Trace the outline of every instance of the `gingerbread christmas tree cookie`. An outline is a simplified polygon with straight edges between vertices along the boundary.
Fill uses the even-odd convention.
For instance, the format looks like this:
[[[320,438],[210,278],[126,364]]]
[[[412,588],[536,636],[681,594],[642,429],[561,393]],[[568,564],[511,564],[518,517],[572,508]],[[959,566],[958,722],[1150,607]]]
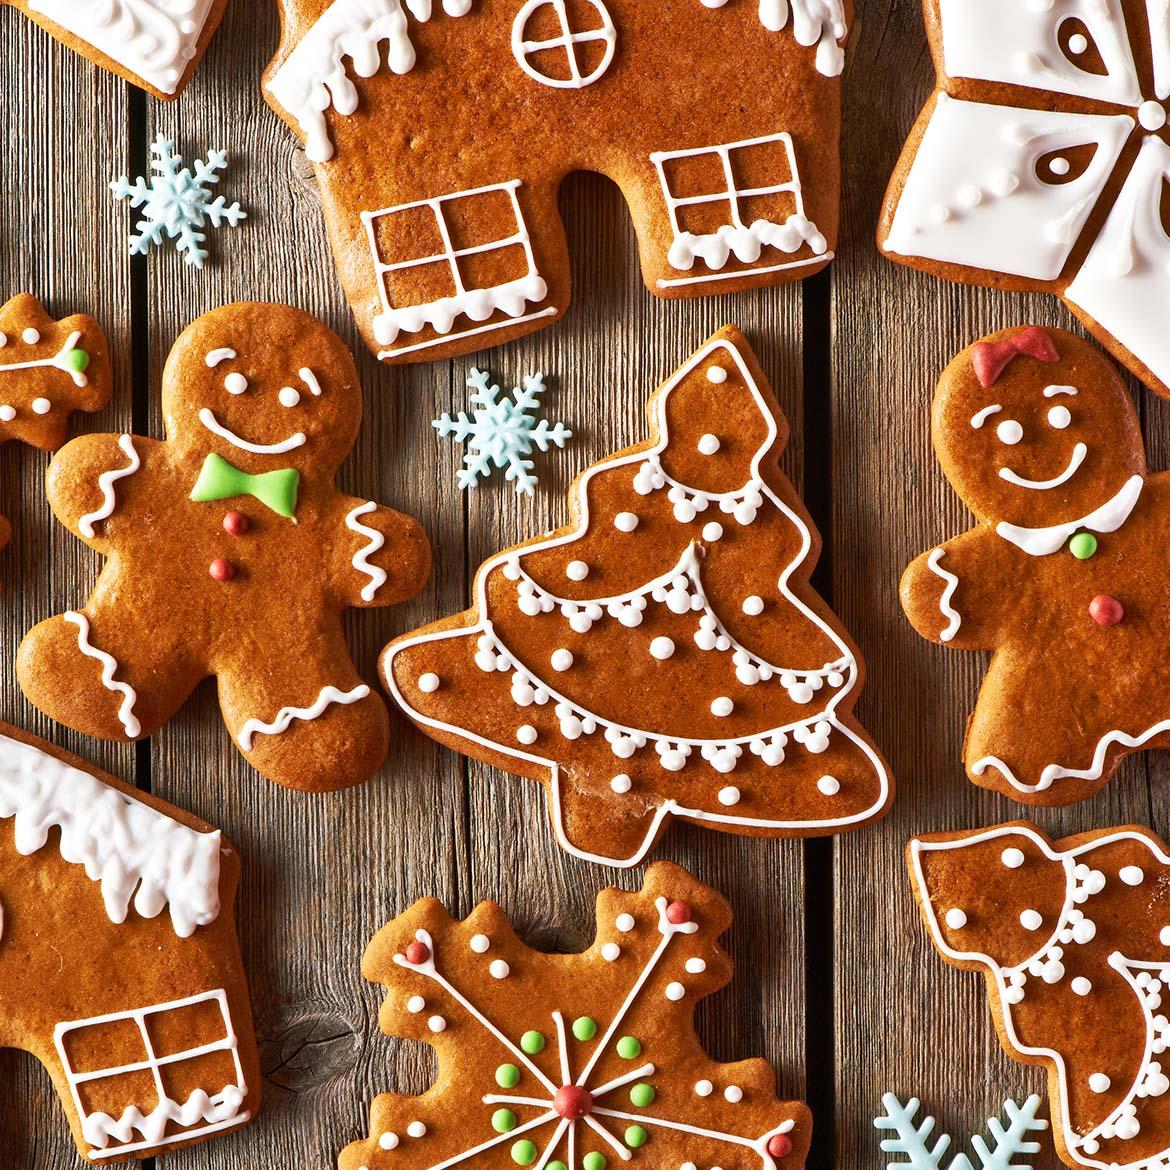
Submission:
[[[707,342],[650,400],[651,439],[587,469],[570,490],[571,523],[562,530],[493,556],[478,571],[473,609],[398,639],[382,655],[386,686],[420,728],[469,755],[547,784],[557,839],[578,856],[628,865],[641,861],[672,816],[748,836],[797,836],[838,832],[882,816],[893,794],[888,769],[852,716],[864,669],[840,624],[807,583],[820,543],[805,510],[777,464],[788,429],[752,352],[737,329],[727,327]]]
[[[354,442],[361,420],[360,386],[351,355],[334,333],[304,312],[276,305],[242,303],[201,316],[176,342],[163,375],[162,403],[168,438],[164,441],[129,435],[90,435],[73,441],[55,457],[48,472],[48,494],[55,514],[73,533],[108,558],[88,605],[38,624],[22,641],[17,667],[21,685],[30,700],[62,723],[103,738],[138,739],[161,727],[204,677],[215,675],[223,717],[238,747],[260,772],[287,786],[306,789],[340,788],[369,778],[386,756],[389,726],[384,705],[357,673],[341,627],[345,608],[389,605],[415,595],[429,572],[429,544],[412,518],[337,491],[333,476]]]
[[[597,901],[597,933],[592,946],[581,954],[545,954],[519,941],[499,906],[483,902],[463,921],[454,920],[434,898],[421,901],[378,933],[363,958],[363,975],[388,989],[379,1020],[386,1033],[428,1043],[438,1055],[438,1079],[422,1097],[380,1095],[371,1105],[369,1138],[348,1147],[340,1157],[340,1170],[418,1170],[465,1165],[503,1170],[601,1170],[627,1163],[636,1168],[727,1166],[728,1170],[799,1170],[807,1156],[812,1121],[806,1105],[776,1099],[773,1070],[761,1058],[720,1065],[707,1055],[693,1032],[696,1002],[731,981],[731,963],[716,941],[732,922],[728,902],[675,865],[660,862],[648,868],[641,892],[603,890]]]
[[[98,1165],[154,1156],[231,1130],[247,1122],[259,1106],[261,1079],[245,980],[232,914],[240,867],[237,853],[212,827],[13,727],[0,723],[0,1045],[27,1050],[50,1072],[82,1157]],[[22,1118],[8,1119],[21,1131]]]
[[[902,605],[921,635],[952,647],[995,651],[967,731],[963,755],[968,775],[977,783],[1034,804],[1061,804],[1082,799],[1101,789],[1128,751],[1170,743],[1170,695],[1162,666],[1162,647],[1170,633],[1170,600],[1163,549],[1170,538],[1170,476],[1148,472],[1136,411],[1115,367],[1092,345],[1066,332],[1033,327],[999,332],[960,353],[943,374],[933,405],[934,446],[948,480],[978,521],[973,529],[918,557],[902,578]]]
[[[915,893],[932,940],[947,963],[984,974],[1001,1043],[1013,1058],[1048,1069],[1056,1152],[1071,1168],[1161,1170],[1170,1158],[1170,1028],[1162,1001],[1170,991],[1170,911],[1164,894],[1170,878],[1170,858],[1162,841],[1144,827],[1129,827],[1092,832],[1055,841],[1031,824],[1018,822],[981,830],[930,835],[909,842],[908,861]]]
[[[852,4],[844,0],[442,0],[281,0],[283,40],[265,78],[265,98],[301,138],[316,169],[334,254],[345,291],[370,348],[386,361],[436,360],[505,342],[550,324],[565,312],[570,298],[569,257],[556,195],[563,179],[576,169],[604,173],[620,186],[634,219],[645,285],[660,297],[711,295],[799,279],[821,269],[832,259],[838,224],[840,81]]]

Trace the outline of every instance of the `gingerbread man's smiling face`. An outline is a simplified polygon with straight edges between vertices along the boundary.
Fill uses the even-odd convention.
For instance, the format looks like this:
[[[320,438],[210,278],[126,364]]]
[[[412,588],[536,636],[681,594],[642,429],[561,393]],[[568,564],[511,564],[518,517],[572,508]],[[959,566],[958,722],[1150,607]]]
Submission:
[[[307,314],[283,305],[232,305],[200,317],[179,337],[166,365],[162,399],[168,437],[182,452],[200,460],[212,452],[248,472],[260,473],[277,468],[294,468],[308,479],[334,473],[353,445],[361,420],[360,385],[351,355],[332,332]]]
[[[1084,341],[1060,330],[1035,331],[1048,345],[1044,358],[1019,352],[990,377],[985,354],[1012,345],[1021,332],[1014,330],[996,334],[963,352],[944,373],[933,406],[933,434],[936,450],[950,483],[979,519],[1036,529],[1082,520],[1116,496],[1134,474],[1145,474],[1144,452],[1134,406],[1113,366]]]

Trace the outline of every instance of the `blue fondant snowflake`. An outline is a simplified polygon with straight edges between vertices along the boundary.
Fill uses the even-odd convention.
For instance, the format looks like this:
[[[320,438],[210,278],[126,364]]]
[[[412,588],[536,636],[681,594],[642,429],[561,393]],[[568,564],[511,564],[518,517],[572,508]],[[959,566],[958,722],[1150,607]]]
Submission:
[[[895,1094],[887,1093],[881,1100],[886,1114],[874,1121],[875,1128],[893,1132],[896,1136],[881,1140],[880,1147],[884,1153],[904,1155],[904,1161],[890,1161],[886,1170],[943,1170],[943,1159],[951,1144],[950,1135],[942,1134],[930,1145],[935,1119],[927,1115],[919,1126],[914,1122],[921,1104],[917,1098],[911,1098],[904,1107]],[[1034,1094],[1021,1106],[1010,1100],[1004,1102],[1004,1112],[1008,1122],[1007,1127],[997,1118],[989,1119],[988,1126],[993,1143],[990,1147],[980,1135],[970,1138],[981,1170],[1029,1170],[1031,1158],[1026,1162],[1017,1159],[1040,1152],[1040,1143],[1029,1139],[1028,1134],[1047,1130],[1048,1122],[1037,1117],[1040,1099]],[[960,1151],[948,1163],[946,1170],[975,1170],[966,1153]]]
[[[144,217],[134,226],[139,234],[130,236],[131,254],[145,254],[152,245],[161,246],[164,236],[178,241],[177,248],[187,263],[201,268],[208,254],[203,245],[206,236],[200,229],[209,224],[216,229],[224,224],[234,228],[247,215],[238,203],[227,204],[224,197],[211,198],[211,187],[219,181],[219,172],[226,168],[226,152],[210,150],[206,161],[196,159],[193,172],[184,166],[182,156],[175,153],[173,143],[161,134],[151,145],[153,174],[149,180],[138,178],[132,184],[125,175],[111,183],[111,189],[116,199],[129,199],[132,208],[144,208]]]
[[[545,419],[538,420],[539,397],[545,390],[543,374],[525,376],[523,389],[515,388],[511,398],[501,394],[500,386],[489,383],[489,375],[473,367],[467,381],[474,409],[470,415],[462,412],[453,417],[448,413],[432,423],[440,436],[467,443],[463,469],[458,472],[458,486],[463,489],[473,486],[479,477],[490,477],[492,465],[505,470],[505,479],[515,482],[517,492],[533,494],[537,479],[532,473],[533,461],[528,458],[534,447],[545,453],[554,445],[561,449],[572,433],[562,422],[552,425]]]

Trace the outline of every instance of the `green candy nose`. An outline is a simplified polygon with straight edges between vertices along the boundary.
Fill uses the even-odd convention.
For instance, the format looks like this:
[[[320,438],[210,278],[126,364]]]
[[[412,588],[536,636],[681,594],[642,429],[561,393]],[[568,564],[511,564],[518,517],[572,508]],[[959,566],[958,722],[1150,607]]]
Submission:
[[[80,373],[85,371],[90,363],[90,355],[84,350],[75,348],[69,352],[66,359],[69,366],[73,371]]]

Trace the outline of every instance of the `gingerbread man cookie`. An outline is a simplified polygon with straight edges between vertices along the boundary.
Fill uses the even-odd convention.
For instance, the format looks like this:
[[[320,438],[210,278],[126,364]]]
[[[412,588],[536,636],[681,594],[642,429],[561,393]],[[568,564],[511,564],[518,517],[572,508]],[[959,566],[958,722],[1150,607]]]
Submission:
[[[265,98],[303,140],[315,168],[342,284],[369,346],[385,361],[438,360],[504,342],[549,325],[566,312],[570,295],[569,256],[557,199],[562,179],[575,170],[600,171],[620,186],[634,220],[645,283],[658,296],[673,298],[733,292],[810,276],[832,260],[838,226],[841,45],[851,16],[851,0],[448,0],[428,0],[281,0],[283,42],[265,77]]]
[[[240,867],[237,853],[212,827],[7,724],[0,724],[0,1046],[25,1049],[45,1066],[52,1078],[83,1158],[101,1165],[164,1153],[244,1125],[259,1107],[261,1078],[245,978],[232,914]]]
[[[921,635],[953,647],[995,651],[967,732],[963,759],[974,782],[1033,804],[1063,804],[1085,798],[1102,787],[1127,751],[1170,741],[1170,697],[1161,675],[1161,645],[1170,631],[1170,594],[1162,549],[1170,535],[1170,476],[1147,474],[1138,418],[1115,367],[1092,345],[1066,332],[1033,328],[997,332],[958,355],[942,376],[932,410],[934,448],[950,483],[979,522],[974,529],[918,557],[902,578],[902,605]]]
[[[13,4],[60,41],[92,61],[163,100],[174,98],[184,88],[211,38],[226,8],[227,0],[29,0],[0,0],[0,4]]]
[[[934,945],[950,964],[985,975],[1000,1042],[1014,1059],[1047,1068],[1057,1152],[1071,1168],[1163,1170],[1170,1158],[1170,1028],[1162,1002],[1170,990],[1170,910],[1164,894],[1170,879],[1170,858],[1163,843],[1146,828],[1130,827],[1086,833],[1054,842],[1032,824],[1018,822],[980,830],[926,836],[909,842],[908,861],[915,893]]]
[[[729,326],[710,339],[650,400],[652,439],[589,468],[570,490],[570,525],[490,558],[478,571],[473,609],[396,640],[383,653],[385,684],[415,723],[431,736],[475,757],[547,784],[558,841],[577,856],[628,866],[642,860],[673,816],[749,836],[801,836],[839,832],[882,816],[893,796],[888,768],[853,716],[864,666],[838,621],[807,583],[820,546],[810,519],[778,465],[788,427],[747,343],[737,329]]]
[[[429,542],[413,518],[337,492],[332,477],[354,442],[361,420],[360,386],[352,357],[335,333],[305,313],[282,306],[244,303],[207,313],[182,333],[168,359],[161,388],[167,440],[107,435],[84,436],[67,445],[49,465],[48,494],[56,516],[76,535],[109,558],[87,606],[38,624],[23,640],[17,664],[20,683],[29,699],[61,723],[103,738],[138,739],[161,727],[204,676],[215,675],[223,716],[235,742],[258,771],[291,788],[329,789],[360,782],[375,772],[387,752],[388,720],[383,703],[358,676],[344,637],[340,616],[347,606],[385,606],[414,596],[429,574]]]
[[[365,952],[363,975],[388,989],[379,1020],[386,1033],[428,1043],[438,1055],[438,1079],[420,1098],[383,1094],[371,1105],[369,1138],[348,1147],[340,1158],[340,1170],[412,1170],[469,1165],[486,1169],[603,1170],[626,1163],[639,1170],[723,1166],[733,1170],[800,1170],[808,1151],[812,1120],[804,1103],[777,1100],[773,1071],[762,1058],[719,1064],[706,1054],[695,1035],[693,1017],[698,1001],[729,983],[733,966],[716,941],[732,922],[726,899],[677,866],[659,862],[647,869],[642,891],[603,890],[597,900],[597,932],[593,945],[580,954],[549,954],[532,950],[518,939],[500,907],[483,902],[463,921],[453,920],[438,900],[423,899],[383,929]]]

